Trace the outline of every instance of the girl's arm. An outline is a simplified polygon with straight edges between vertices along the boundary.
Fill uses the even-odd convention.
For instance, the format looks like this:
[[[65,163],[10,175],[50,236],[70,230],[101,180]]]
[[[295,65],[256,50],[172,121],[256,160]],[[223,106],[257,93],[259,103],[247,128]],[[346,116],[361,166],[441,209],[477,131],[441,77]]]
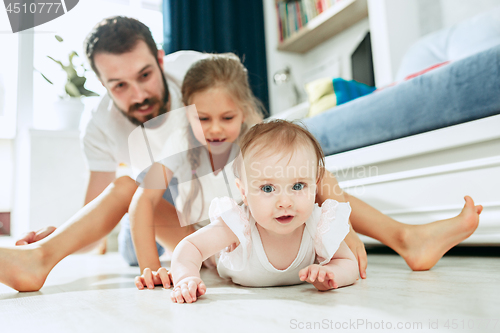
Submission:
[[[299,276],[302,281],[306,281],[313,284],[318,290],[323,291],[353,284],[358,279],[358,267],[356,259],[354,255],[344,241],[342,241],[341,245],[328,264],[322,266],[317,264],[311,265],[303,269],[299,272]]]
[[[173,175],[171,171],[159,163],[155,163],[148,172],[143,182],[134,195],[129,210],[132,237],[141,272],[142,274],[146,268],[156,272],[161,266],[159,259],[156,245],[154,215],[155,209],[162,198],[164,191]],[[147,287],[155,287],[150,285]]]
[[[171,294],[172,301],[180,303],[186,302],[189,303],[196,301],[197,297],[202,295],[206,292],[206,287],[201,279],[199,273],[201,265],[204,260],[217,253],[223,249],[235,243],[239,243],[238,238],[224,222],[220,217],[216,221],[188,236],[181,241],[175,249],[172,257],[171,272],[174,285],[174,289]]]
[[[345,194],[339,185],[334,175],[325,169],[325,173],[318,185],[318,192],[316,196],[316,201],[320,206],[327,199],[332,199],[341,202],[347,202]],[[349,234],[346,236],[345,241],[355,256],[358,261],[360,278],[366,278],[367,256],[365,248],[363,243],[353,228],[349,220],[350,229]]]

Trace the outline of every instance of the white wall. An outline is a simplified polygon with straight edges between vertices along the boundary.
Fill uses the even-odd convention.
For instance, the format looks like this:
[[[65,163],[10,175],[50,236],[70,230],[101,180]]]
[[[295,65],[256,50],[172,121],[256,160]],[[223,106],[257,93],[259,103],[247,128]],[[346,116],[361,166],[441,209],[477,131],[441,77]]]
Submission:
[[[0,212],[10,212],[12,203],[12,189],[13,155],[12,140],[0,139]]]
[[[11,28],[6,11],[0,10],[0,43],[2,50],[0,53],[0,139],[12,139],[15,135],[17,100],[17,88],[18,82],[17,78],[18,68],[18,44],[19,34],[15,34],[9,33]]]
[[[404,54],[411,44],[420,38],[418,16],[418,5],[417,0],[407,0],[403,1],[393,0],[368,0],[370,28],[372,43],[372,47],[376,85],[380,87],[385,86],[393,82],[394,77]]]
[[[440,0],[442,16],[443,27],[448,27],[453,25],[459,22],[495,7],[500,6],[500,0]]]

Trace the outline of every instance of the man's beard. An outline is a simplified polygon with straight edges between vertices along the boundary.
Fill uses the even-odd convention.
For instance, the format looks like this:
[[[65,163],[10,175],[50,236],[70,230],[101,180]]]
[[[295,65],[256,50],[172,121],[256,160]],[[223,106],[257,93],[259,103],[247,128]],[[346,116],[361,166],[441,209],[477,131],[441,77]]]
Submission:
[[[142,103],[137,103],[131,106],[127,112],[118,107],[115,101],[113,100],[115,107],[131,122],[135,125],[140,126],[146,122],[156,117],[164,114],[168,111],[167,109],[167,105],[169,97],[168,87],[166,81],[163,71],[160,69],[162,78],[163,88],[161,100],[155,96],[150,98],[146,98]],[[158,114],[155,115],[154,113],[147,115],[145,120],[141,121],[131,115],[136,111],[143,106],[148,105],[154,105],[159,104],[159,109]]]

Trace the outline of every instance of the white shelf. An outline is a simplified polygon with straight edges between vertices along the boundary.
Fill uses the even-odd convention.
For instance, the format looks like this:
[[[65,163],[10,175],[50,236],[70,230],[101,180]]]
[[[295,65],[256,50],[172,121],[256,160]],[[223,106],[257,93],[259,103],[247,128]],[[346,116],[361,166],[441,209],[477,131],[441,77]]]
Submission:
[[[311,20],[302,28],[278,45],[278,50],[283,51],[299,53],[305,53],[320,44],[337,34],[343,31],[368,16],[368,11],[367,0],[342,0],[326,10]]]

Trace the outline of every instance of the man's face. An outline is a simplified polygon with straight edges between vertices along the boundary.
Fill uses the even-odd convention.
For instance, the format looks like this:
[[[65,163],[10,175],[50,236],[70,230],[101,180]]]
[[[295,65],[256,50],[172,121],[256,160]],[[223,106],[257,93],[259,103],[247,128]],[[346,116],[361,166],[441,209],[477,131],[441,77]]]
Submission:
[[[116,107],[134,124],[139,125],[161,114],[165,113],[169,109],[168,96],[165,79],[163,73],[163,51],[159,51],[156,59],[152,54],[144,41],[140,40],[132,51],[123,54],[97,53],[94,57],[95,65],[98,71],[99,79],[108,92],[114,102]]]

